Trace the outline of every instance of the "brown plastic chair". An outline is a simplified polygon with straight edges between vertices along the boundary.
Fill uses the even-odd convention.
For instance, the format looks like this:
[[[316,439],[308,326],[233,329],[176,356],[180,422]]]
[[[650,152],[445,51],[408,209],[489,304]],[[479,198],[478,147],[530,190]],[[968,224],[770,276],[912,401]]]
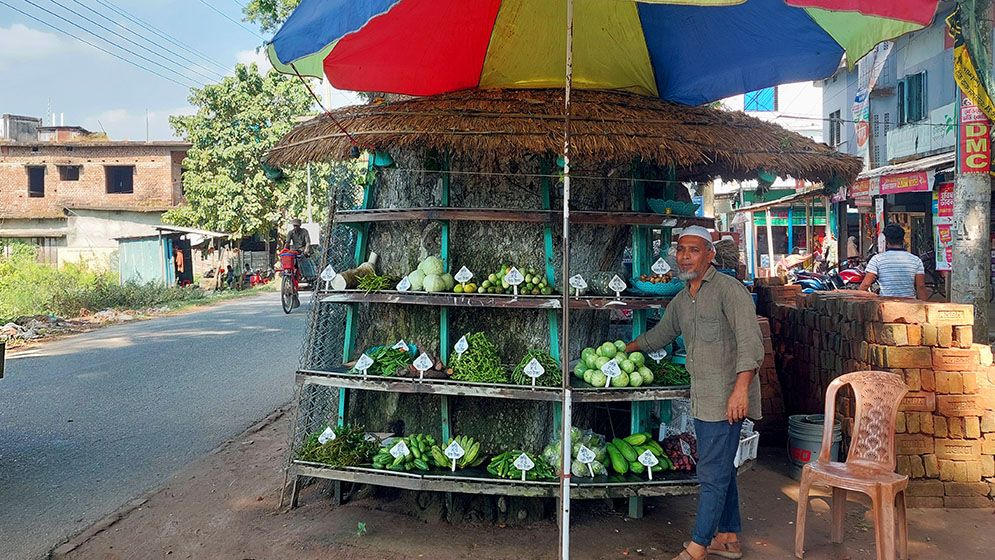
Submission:
[[[810,489],[813,484],[824,484],[832,487],[832,514],[831,543],[843,542],[843,525],[847,491],[858,491],[871,497],[875,528],[878,560],[892,560],[896,558],[896,516],[898,539],[898,557],[904,560],[907,556],[907,533],[905,499],[904,492],[908,484],[908,476],[896,474],[895,430],[898,407],[908,390],[900,375],[877,371],[862,371],[843,375],[831,382],[826,393],[824,430],[821,450],[817,460],[804,466],[800,486],[796,521],[795,556],[802,559],[804,552],[805,523]],[[835,414],[835,400],[838,390],[849,383],[856,396],[853,435],[846,463],[830,461],[833,421]]]

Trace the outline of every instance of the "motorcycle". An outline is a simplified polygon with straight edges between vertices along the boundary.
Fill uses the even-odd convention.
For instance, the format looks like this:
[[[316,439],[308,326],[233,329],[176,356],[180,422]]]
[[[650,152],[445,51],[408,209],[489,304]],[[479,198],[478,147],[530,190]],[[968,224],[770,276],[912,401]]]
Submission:
[[[825,274],[804,270],[792,270],[789,272],[789,278],[793,284],[798,284],[803,286],[803,292],[808,293],[816,291],[830,291],[844,288],[844,282],[834,268]]]

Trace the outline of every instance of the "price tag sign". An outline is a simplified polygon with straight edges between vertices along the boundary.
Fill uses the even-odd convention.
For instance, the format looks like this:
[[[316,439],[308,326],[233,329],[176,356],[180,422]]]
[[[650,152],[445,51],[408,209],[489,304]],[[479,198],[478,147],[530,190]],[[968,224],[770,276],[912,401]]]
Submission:
[[[336,273],[332,266],[329,263],[322,271],[319,276],[321,280],[325,283],[325,291],[330,291],[330,283],[336,275]]]
[[[391,348],[405,351],[409,351],[409,348],[407,343],[405,340],[401,339]]]
[[[406,456],[410,454],[410,450],[403,439],[400,439],[390,450],[390,454],[396,459],[400,457]]]
[[[445,450],[444,453],[446,457],[452,460],[452,471],[455,472],[457,461],[465,455],[465,451],[458,441],[454,440]]]
[[[585,289],[589,286],[586,281],[582,275],[578,274],[573,276],[569,279],[569,286],[575,289],[575,296],[580,297],[580,291]]]
[[[661,225],[665,227],[670,227],[672,228],[677,225],[677,220],[673,218],[669,218],[663,220]]]
[[[374,360],[367,355],[368,354],[363,353],[358,360],[356,364],[355,369],[360,370],[365,377],[366,377],[368,368],[374,364]]]
[[[408,277],[404,276],[399,282],[396,286],[396,290],[402,292],[408,292],[411,288],[411,283]]]
[[[533,358],[524,368],[524,372],[532,381],[532,387],[534,391],[536,384],[536,379],[545,373],[545,369],[537,359]]]
[[[593,479],[594,475],[592,464],[596,457],[595,453],[584,445],[581,445],[578,451],[577,460],[588,467],[590,475]]]
[[[468,342],[464,334],[456,343],[454,349],[457,355],[457,358],[460,359],[464,353],[468,350]]]
[[[419,380],[423,380],[424,372],[432,368],[434,364],[434,362],[427,354],[423,352],[415,361],[413,365],[419,372]]]
[[[691,460],[692,464],[696,463],[695,462],[690,445],[682,438],[680,441],[681,452]]]
[[[319,444],[323,445],[328,442],[336,439],[336,435],[334,431],[331,427],[326,427],[326,429],[319,435],[318,440]]]
[[[522,472],[522,482],[526,481],[527,472],[531,470],[535,467],[535,463],[529,458],[527,454],[523,452],[514,462],[513,465]]]
[[[659,459],[650,451],[646,449],[638,458],[638,462],[645,466],[649,481],[652,480],[652,468],[658,464],[659,464]]]
[[[659,258],[652,266],[651,268],[654,273],[662,275],[665,274],[671,270],[670,266],[663,258]]]
[[[467,282],[473,277],[473,273],[464,265],[457,273],[454,277],[455,280],[461,284],[465,284]]]
[[[621,297],[621,292],[627,290],[627,284],[616,273],[613,277],[609,283],[609,288],[616,293],[616,298]]]
[[[617,377],[621,374],[621,370],[619,364],[614,358],[602,366],[601,370],[605,375],[607,380],[605,386],[607,388],[611,385],[611,380]]]
[[[518,286],[523,283],[525,278],[518,270],[516,267],[512,267],[510,271],[506,274],[503,280],[513,287],[514,296],[518,296]]]
[[[648,354],[651,359],[655,360],[658,365],[668,354],[666,350],[661,348]]]

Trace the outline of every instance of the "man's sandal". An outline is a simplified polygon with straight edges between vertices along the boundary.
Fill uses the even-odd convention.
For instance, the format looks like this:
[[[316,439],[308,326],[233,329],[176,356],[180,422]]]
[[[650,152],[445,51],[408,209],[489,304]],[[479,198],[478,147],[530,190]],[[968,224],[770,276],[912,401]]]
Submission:
[[[733,560],[738,560],[744,557],[741,548],[741,544],[739,541],[718,543],[713,540],[706,549],[707,554],[716,556],[722,558]],[[689,542],[684,543],[685,549],[691,543]]]
[[[704,560],[708,558],[707,550],[705,555],[699,558],[696,558],[690,554],[686,547],[678,554],[671,560]]]

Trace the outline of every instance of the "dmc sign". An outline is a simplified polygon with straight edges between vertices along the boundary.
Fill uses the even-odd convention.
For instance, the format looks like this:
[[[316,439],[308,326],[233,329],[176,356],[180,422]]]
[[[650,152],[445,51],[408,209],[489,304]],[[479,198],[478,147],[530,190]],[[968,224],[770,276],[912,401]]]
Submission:
[[[961,168],[964,173],[988,173],[991,166],[991,146],[990,142],[991,124],[983,112],[967,99],[965,99],[961,108],[960,145],[961,159]]]

